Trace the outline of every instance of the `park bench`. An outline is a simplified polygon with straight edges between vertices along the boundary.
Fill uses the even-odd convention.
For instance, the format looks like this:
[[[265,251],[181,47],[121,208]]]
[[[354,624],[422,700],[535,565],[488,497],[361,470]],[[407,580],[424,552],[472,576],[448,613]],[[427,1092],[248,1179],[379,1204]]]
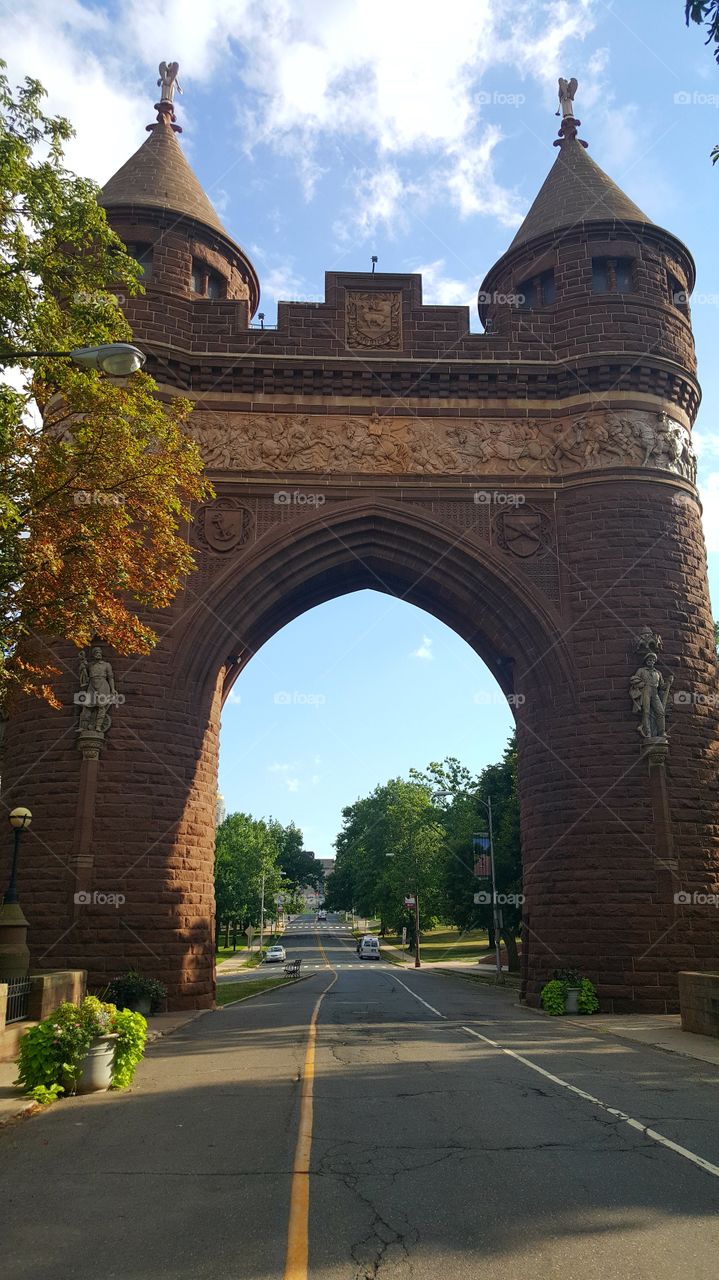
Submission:
[[[284,966],[284,972],[286,976],[295,978],[299,976],[301,963],[301,959],[296,959],[286,963]]]

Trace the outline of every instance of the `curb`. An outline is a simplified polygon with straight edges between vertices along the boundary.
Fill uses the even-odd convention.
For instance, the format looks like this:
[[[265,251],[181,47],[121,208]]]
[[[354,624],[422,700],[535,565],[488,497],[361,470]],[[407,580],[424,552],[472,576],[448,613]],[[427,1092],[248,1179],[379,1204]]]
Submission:
[[[0,1130],[19,1120],[26,1119],[32,1115],[42,1111],[45,1109],[42,1105],[32,1100],[24,1100],[19,1110],[8,1116],[0,1120]]]

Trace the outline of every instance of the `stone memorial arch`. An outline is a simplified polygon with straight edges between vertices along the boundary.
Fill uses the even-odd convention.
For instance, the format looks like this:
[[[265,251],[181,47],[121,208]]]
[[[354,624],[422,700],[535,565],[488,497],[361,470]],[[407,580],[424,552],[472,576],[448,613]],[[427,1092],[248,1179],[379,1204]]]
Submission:
[[[695,269],[688,249],[644,214],[596,165],[578,137],[572,102],[565,101],[555,163],[512,243],[481,284],[478,307],[485,332],[471,333],[467,308],[426,305],[418,275],[328,273],[323,303],[279,303],[277,328],[258,328],[259,283],[249,258],[228,235],[182,154],[171,99],[164,92],[147,140],[102,190],[109,219],[146,270],[146,295],[127,304],[129,320],[164,396],[188,395],[197,405],[188,426],[200,445],[217,497],[197,511],[189,533],[200,567],[157,624],[162,642],[147,659],[120,658],[103,647],[83,658],[61,646],[63,711],[27,705],[9,726],[4,803],[27,803],[35,816],[23,850],[20,889],[37,967],[83,966],[96,983],[132,964],[167,981],[173,1007],[204,1006],[214,999],[212,854],[221,702],[248,661],[279,628],[317,603],[366,587],[407,599],[453,627],[486,662],[513,707],[518,732],[525,891],[523,990],[531,1001],[556,967],[575,966],[597,981],[605,1008],[662,1011],[676,1006],[678,969],[719,966],[719,914],[708,898],[718,888],[716,667],[691,431],[699,400],[688,302]],[[467,711],[482,734],[482,717],[468,690]]]

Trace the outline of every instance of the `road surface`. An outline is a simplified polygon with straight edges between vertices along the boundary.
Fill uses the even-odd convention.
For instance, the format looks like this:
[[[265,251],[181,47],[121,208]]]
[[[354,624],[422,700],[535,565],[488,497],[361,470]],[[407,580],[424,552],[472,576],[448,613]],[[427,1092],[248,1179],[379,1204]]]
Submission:
[[[332,917],[318,932],[309,918],[286,936],[287,954],[318,966],[307,980],[203,1016],[151,1047],[130,1092],[69,1100],[0,1134],[3,1277],[10,1280],[297,1280],[476,1280],[607,1280],[717,1280],[719,1250],[719,1072],[706,1064],[624,1042],[517,1007],[511,996],[463,979],[357,960],[348,933]]]

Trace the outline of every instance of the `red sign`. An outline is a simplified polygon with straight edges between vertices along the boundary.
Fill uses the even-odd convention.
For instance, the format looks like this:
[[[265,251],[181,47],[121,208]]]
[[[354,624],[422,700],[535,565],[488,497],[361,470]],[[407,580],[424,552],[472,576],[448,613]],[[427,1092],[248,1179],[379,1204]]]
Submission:
[[[475,878],[491,878],[491,859],[489,854],[479,855],[475,862],[474,871]]]
[[[414,897],[405,897],[404,902],[405,907],[409,909],[414,909],[416,905],[416,901]]]

